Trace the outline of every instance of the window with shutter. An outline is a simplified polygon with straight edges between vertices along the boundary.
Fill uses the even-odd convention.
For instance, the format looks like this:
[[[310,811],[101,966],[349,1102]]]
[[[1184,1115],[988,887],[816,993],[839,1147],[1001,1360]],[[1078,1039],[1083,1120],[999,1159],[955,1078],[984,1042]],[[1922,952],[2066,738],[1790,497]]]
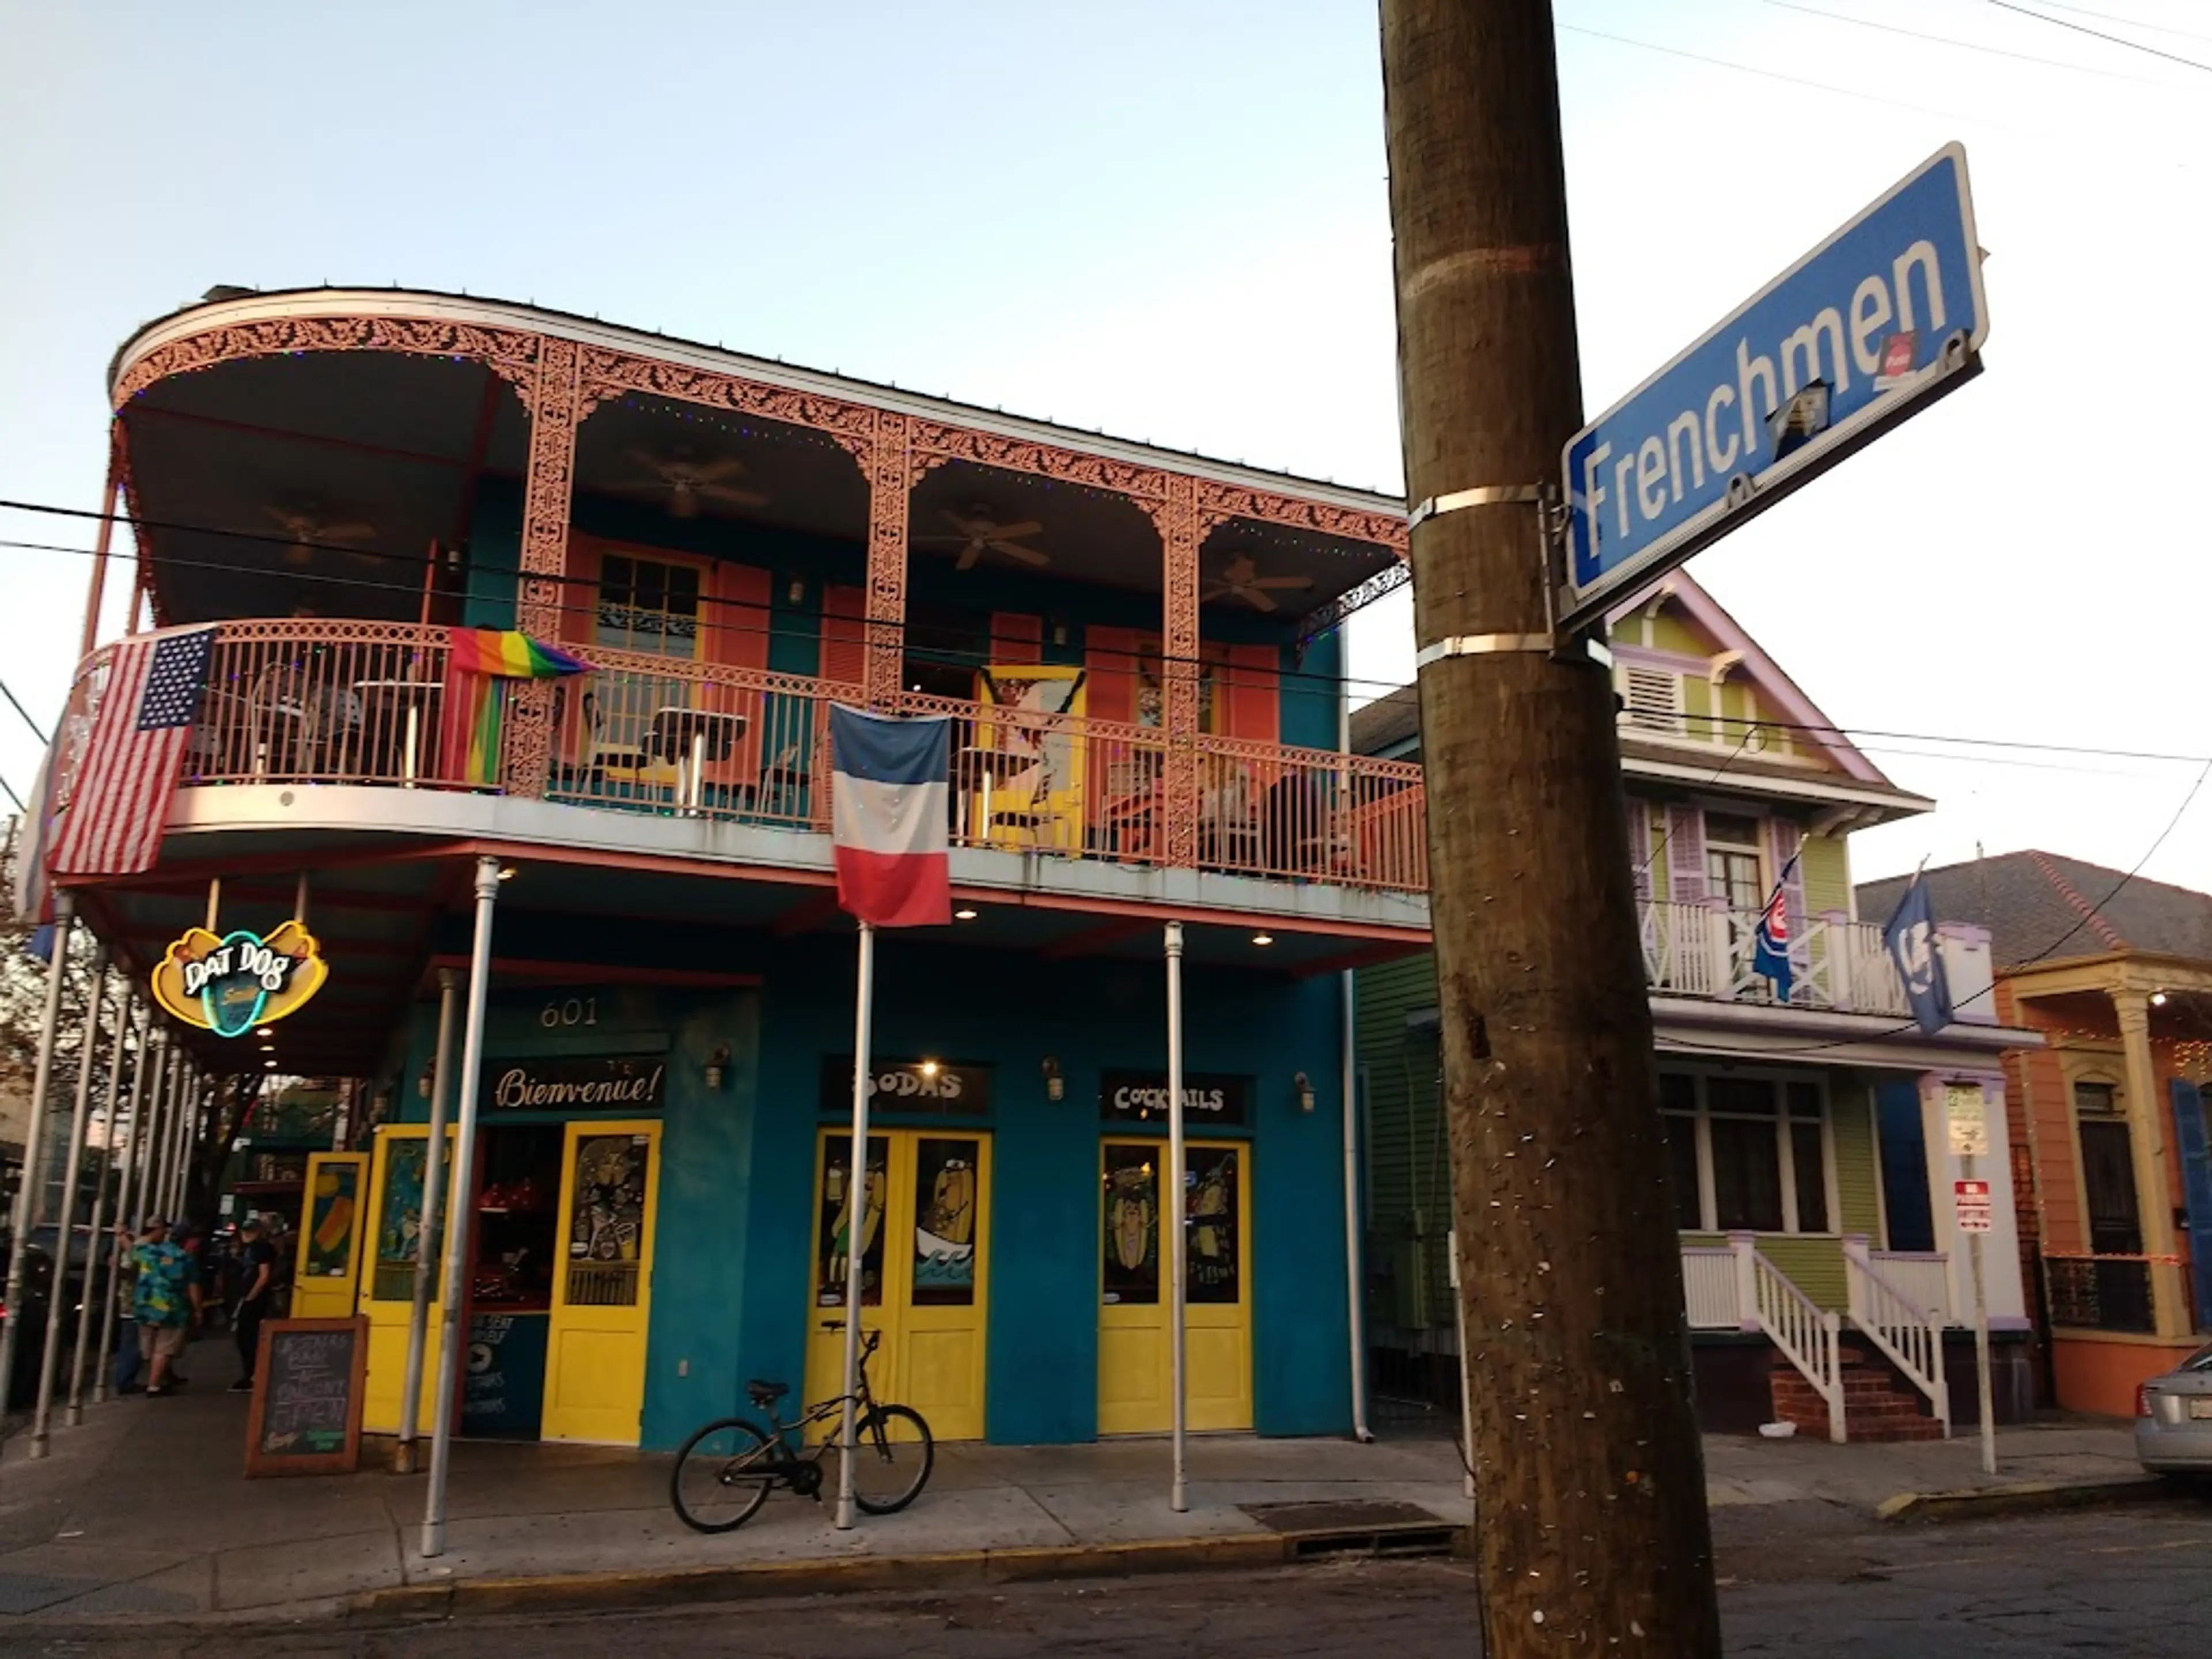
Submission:
[[[1669,670],[1629,665],[1624,668],[1626,724],[1637,729],[1678,736],[1684,732],[1683,678]]]

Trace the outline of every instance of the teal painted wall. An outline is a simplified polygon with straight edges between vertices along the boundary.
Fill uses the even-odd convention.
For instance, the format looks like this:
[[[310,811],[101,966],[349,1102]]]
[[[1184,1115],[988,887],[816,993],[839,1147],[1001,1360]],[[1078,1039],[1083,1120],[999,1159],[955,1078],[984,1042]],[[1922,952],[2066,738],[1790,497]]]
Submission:
[[[1332,633],[1310,643],[1302,656],[1287,646],[1280,652],[1280,741],[1288,744],[1334,750],[1340,749],[1339,699],[1342,659],[1340,634]]]
[[[850,1052],[854,949],[848,933],[771,944],[754,935],[656,932],[656,958],[669,966],[762,971],[761,991],[600,988],[598,1027],[550,1033],[538,1024],[548,987],[496,991],[487,1018],[486,1062],[526,1054],[665,1053],[669,1062],[642,1443],[668,1449],[705,1419],[740,1408],[746,1377],[802,1379],[816,1131],[823,1123],[822,1061]],[[1164,1071],[1164,972],[1157,962],[1079,961],[1055,964],[891,933],[879,940],[876,1049],[882,1057],[935,1056],[994,1066],[993,1106],[988,1118],[884,1118],[882,1121],[987,1127],[994,1136],[986,1433],[1000,1443],[1081,1442],[1096,1435],[1100,1071],[1112,1066]],[[1337,1080],[1341,1074],[1337,981],[1194,965],[1186,975],[1187,1066],[1252,1077],[1252,1123],[1224,1137],[1252,1141],[1253,1209],[1246,1243],[1252,1289],[1255,1428],[1271,1435],[1343,1432],[1349,1422]],[[574,957],[553,917],[513,912],[495,925],[501,957]],[[417,1121],[428,1109],[412,1086],[434,1042],[435,1005],[423,1003],[411,1018],[400,1113]],[[702,1067],[718,1046],[732,1049],[732,1070],[719,1094],[705,1090]],[[1045,1099],[1042,1060],[1058,1058],[1067,1085],[1061,1102]],[[1299,1111],[1291,1079],[1301,1070],[1315,1083],[1316,1110]]]
[[[995,953],[957,951],[892,934],[879,938],[875,1048],[881,1055],[994,1062],[994,1158],[987,1436],[1000,1443],[1082,1441],[1095,1437],[1097,1320],[1099,1071],[1114,1067],[1164,1069],[1164,972],[1156,963],[1076,962],[1047,965]],[[1186,975],[1187,1068],[1254,1076],[1252,1264],[1255,1428],[1269,1435],[1342,1432],[1349,1419],[1340,1156],[1340,1023],[1335,981],[1207,969]],[[803,1360],[815,1132],[820,1123],[822,1056],[850,1053],[854,947],[847,938],[782,951],[764,995],[760,1128],[756,1139],[743,1355],[757,1375],[798,1378]],[[1060,1061],[1066,1098],[1048,1103],[1040,1067],[1048,1054]],[[1297,1109],[1291,1078],[1304,1069],[1319,1095],[1312,1115]]]

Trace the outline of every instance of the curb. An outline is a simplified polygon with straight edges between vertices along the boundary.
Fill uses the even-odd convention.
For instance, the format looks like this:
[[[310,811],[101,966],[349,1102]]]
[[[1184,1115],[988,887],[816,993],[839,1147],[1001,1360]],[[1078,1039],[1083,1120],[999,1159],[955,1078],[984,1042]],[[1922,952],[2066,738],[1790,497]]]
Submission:
[[[472,1579],[394,1587],[348,1597],[340,1612],[349,1621],[408,1622],[514,1613],[599,1612],[760,1599],[1200,1571],[1249,1570],[1346,1555],[1468,1554],[1471,1528],[1440,1521],[1434,1524],[1400,1523],[1345,1532],[1291,1532],[863,1558],[824,1559],[733,1566]]]
[[[2168,1490],[2166,1483],[2148,1473],[2130,1476],[2065,1482],[2027,1482],[1987,1487],[1895,1494],[1875,1507],[1875,1519],[1885,1522],[1936,1522],[2121,1504],[2158,1497]]]

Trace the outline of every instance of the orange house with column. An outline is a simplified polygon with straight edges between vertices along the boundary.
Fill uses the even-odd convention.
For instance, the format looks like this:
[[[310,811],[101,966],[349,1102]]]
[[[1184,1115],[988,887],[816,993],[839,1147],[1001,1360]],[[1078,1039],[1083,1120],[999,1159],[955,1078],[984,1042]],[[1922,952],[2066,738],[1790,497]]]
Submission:
[[[2212,1166],[2203,1090],[2212,1082],[2212,896],[2039,851],[2025,851],[1925,872],[1938,919],[1990,930],[1998,1019],[2043,1033],[2046,1045],[2004,1056],[2024,1275],[2034,1288],[2045,1397],[2062,1408],[2121,1416],[2133,1413],[2136,1387],[2201,1346],[2212,1322]],[[1860,888],[1861,910],[1871,918],[1887,915],[1905,889],[1902,878]]]

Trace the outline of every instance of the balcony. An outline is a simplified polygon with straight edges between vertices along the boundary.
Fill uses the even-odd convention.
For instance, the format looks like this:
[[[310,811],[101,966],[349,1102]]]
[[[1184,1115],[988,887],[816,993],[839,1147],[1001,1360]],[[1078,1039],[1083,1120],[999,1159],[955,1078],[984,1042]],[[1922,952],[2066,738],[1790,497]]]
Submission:
[[[1755,971],[1753,963],[1759,912],[1730,909],[1719,900],[1694,903],[1644,901],[1639,904],[1640,933],[1647,983],[1656,994],[1694,999],[1782,1006],[1771,980]],[[1787,1007],[1872,1014],[1910,1020],[1912,1010],[1882,943],[1882,927],[1832,914],[1807,919],[1802,939],[1792,942],[1793,974]]]
[[[587,647],[592,672],[563,681],[505,681],[511,701],[492,745],[474,764],[443,739],[447,630],[400,623],[299,619],[221,623],[199,720],[188,745],[181,785],[320,784],[531,795],[586,808],[829,832],[828,708],[862,702],[861,687],[834,680]],[[1428,854],[1419,765],[1203,734],[1180,768],[1157,728],[904,693],[900,713],[945,715],[952,723],[951,845],[1063,860],[1171,868],[1425,896]],[[105,678],[103,651],[79,682],[86,715]]]

